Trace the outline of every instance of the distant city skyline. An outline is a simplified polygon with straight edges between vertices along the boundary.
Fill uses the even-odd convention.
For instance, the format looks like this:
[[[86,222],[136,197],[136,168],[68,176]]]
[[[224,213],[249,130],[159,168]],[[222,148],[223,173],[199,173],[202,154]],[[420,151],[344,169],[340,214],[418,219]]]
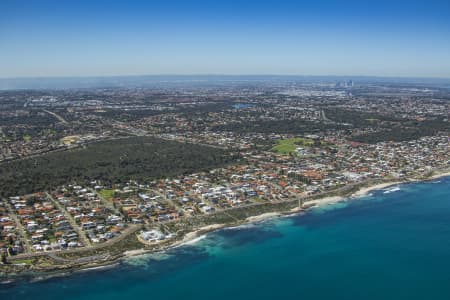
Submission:
[[[33,77],[84,77],[97,76],[217,74],[224,75],[273,75],[427,77],[450,78],[450,2],[441,0],[419,1],[393,1],[383,0],[366,3],[354,0],[344,1],[323,0],[311,1],[226,1],[120,1],[91,0],[68,1],[2,0],[0,4],[0,78]]]

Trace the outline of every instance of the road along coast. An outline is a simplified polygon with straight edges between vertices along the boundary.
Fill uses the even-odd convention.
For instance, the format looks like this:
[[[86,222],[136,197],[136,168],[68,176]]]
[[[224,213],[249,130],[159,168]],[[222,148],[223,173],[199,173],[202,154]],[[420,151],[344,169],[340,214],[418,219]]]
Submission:
[[[22,277],[49,276],[63,273],[68,274],[83,269],[91,269],[114,264],[127,257],[163,251],[195,242],[200,237],[210,232],[228,227],[233,227],[256,222],[261,222],[272,218],[305,212],[308,208],[359,198],[374,190],[384,189],[394,185],[411,182],[435,180],[441,177],[450,176],[450,172],[442,172],[426,178],[412,178],[401,180],[396,179],[384,180],[370,180],[347,186],[321,194],[307,196],[300,199],[294,199],[272,203],[267,203],[245,206],[224,212],[220,211],[199,218],[180,220],[165,225],[177,231],[173,238],[155,243],[143,243],[139,238],[139,231],[144,227],[137,226],[130,229],[127,235],[106,245],[72,251],[45,253],[39,253],[14,257],[5,264],[0,265],[0,278],[7,281]]]

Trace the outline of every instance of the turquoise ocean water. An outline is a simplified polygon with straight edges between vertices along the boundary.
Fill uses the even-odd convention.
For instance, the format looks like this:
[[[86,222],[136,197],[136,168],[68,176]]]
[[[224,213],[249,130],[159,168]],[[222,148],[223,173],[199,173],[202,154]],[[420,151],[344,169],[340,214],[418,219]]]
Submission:
[[[81,272],[69,276],[31,282],[24,280],[9,284],[0,285],[0,299],[98,299],[228,299],[431,299],[450,299],[450,176],[431,182],[400,185],[400,190],[389,192],[385,190],[375,191],[371,195],[354,200],[314,209],[305,215],[274,219],[261,223],[211,233],[195,244],[181,247],[162,253],[132,258],[110,269]]]

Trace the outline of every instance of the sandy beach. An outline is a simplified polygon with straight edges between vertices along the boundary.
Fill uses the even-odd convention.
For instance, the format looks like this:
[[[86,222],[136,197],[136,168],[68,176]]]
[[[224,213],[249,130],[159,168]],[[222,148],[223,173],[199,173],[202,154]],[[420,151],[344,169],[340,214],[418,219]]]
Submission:
[[[281,213],[274,212],[270,212],[268,213],[264,213],[260,215],[250,217],[246,218],[245,222],[257,222],[265,220],[269,218],[271,218],[281,216]]]
[[[207,233],[220,229],[230,227],[243,225],[243,224],[259,222],[269,219],[279,217],[286,215],[292,215],[300,213],[308,209],[296,207],[290,210],[282,212],[269,212],[254,216],[248,217],[245,219],[236,223],[230,224],[213,224],[201,227],[185,234],[183,238],[177,241],[170,242],[155,251],[155,249],[146,249],[144,248],[133,250],[124,251],[122,257],[118,259],[116,258],[107,262],[95,263],[79,268],[81,269],[99,267],[116,263],[119,260],[123,258],[128,258],[132,256],[138,256],[143,254],[163,251],[168,249],[175,248],[195,243],[205,237]],[[361,188],[356,192],[348,196],[330,196],[303,202],[307,207],[331,204],[346,200],[354,200],[354,198],[363,196],[374,190],[380,190],[392,186],[405,183],[417,181],[428,181],[437,179],[443,177],[450,176],[450,172],[444,172],[425,179],[410,179],[402,181],[388,182]]]
[[[391,186],[410,182],[425,181],[433,180],[436,179],[444,177],[450,176],[450,171],[446,172],[445,172],[433,175],[428,178],[421,179],[413,178],[400,181],[384,183],[379,184],[363,188],[362,188],[350,196],[353,197],[358,197],[367,195],[370,191],[384,189]]]
[[[436,174],[430,177],[431,180],[436,179],[443,177],[445,177],[450,176],[450,171],[442,173],[439,174]]]
[[[213,224],[207,226],[201,227],[194,231],[187,233],[182,240],[178,243],[176,244],[183,244],[188,242],[198,237],[202,234],[225,227],[227,226],[224,224]]]
[[[378,190],[382,189],[395,185],[407,182],[408,181],[396,181],[398,182],[393,182],[383,183],[367,187],[361,189],[351,195],[351,197],[359,197],[367,195],[370,192],[374,190]]]
[[[318,199],[307,201],[303,204],[310,206],[317,206],[331,204],[345,200],[364,196],[371,192],[371,191],[384,189],[396,185],[419,180],[411,179],[408,180],[382,183],[362,188],[348,197],[338,196],[330,196]],[[212,224],[210,225],[204,226],[186,234],[183,239],[175,242],[167,248],[175,248],[195,242],[207,233],[223,228],[230,227],[230,224]],[[270,212],[246,218],[242,223],[251,223],[260,222],[265,220],[282,216],[287,214],[289,215],[298,213],[304,210],[304,208],[296,207],[286,213],[276,212]],[[142,249],[124,252],[126,258],[127,257],[134,256],[151,252],[153,251]],[[433,180],[442,177],[450,176],[450,172],[435,174],[426,180]]]
[[[335,203],[341,201],[345,199],[345,197],[339,196],[329,196],[331,197],[326,197],[319,199],[314,200],[305,202],[305,204],[309,204],[316,205],[326,204]]]
[[[419,180],[410,179],[408,180],[382,183],[362,188],[348,197],[338,196],[330,196],[305,202],[304,204],[317,206],[331,204],[339,202],[348,199],[365,196],[372,191],[384,189],[396,185],[406,183]],[[224,228],[229,226],[222,224],[213,224],[206,226],[202,227],[192,232],[186,234],[182,240],[176,243],[172,246],[179,246],[189,242],[197,238],[201,235],[218,229]],[[286,213],[276,212],[269,212],[258,215],[249,217],[244,220],[243,223],[249,223],[260,222],[268,219],[286,215]],[[429,180],[436,179],[442,177],[450,176],[450,172],[443,173],[437,174],[429,178]],[[291,209],[287,214],[294,214],[300,212],[305,209],[296,207]]]

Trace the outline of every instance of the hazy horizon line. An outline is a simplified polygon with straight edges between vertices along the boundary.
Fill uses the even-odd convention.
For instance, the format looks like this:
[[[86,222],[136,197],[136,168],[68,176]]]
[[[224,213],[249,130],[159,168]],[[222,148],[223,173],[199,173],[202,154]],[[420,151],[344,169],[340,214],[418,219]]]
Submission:
[[[198,73],[180,74],[174,73],[166,74],[162,73],[156,74],[128,74],[120,75],[116,74],[112,75],[73,75],[65,76],[67,75],[59,76],[26,76],[4,77],[0,76],[0,80],[10,80],[33,79],[72,79],[95,78],[109,78],[132,77],[176,77],[174,76],[183,77],[192,77],[196,76],[203,77],[217,77],[221,76],[226,77],[266,77],[270,76],[281,77],[334,77],[339,78],[343,77],[366,78],[382,78],[403,79],[401,78],[410,79],[439,79],[450,80],[450,76],[446,77],[438,76],[414,75],[358,75],[352,74],[340,75],[326,74],[322,75],[294,74],[281,74],[271,73],[257,74],[247,73],[243,74],[229,73],[231,74],[223,73]]]

